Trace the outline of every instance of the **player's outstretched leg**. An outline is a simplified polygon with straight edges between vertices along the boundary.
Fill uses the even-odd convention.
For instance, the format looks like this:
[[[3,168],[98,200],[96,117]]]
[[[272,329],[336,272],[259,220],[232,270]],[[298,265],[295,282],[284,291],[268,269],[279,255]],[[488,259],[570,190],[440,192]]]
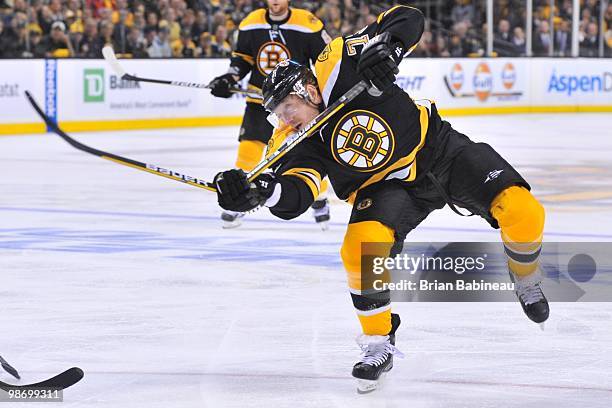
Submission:
[[[399,315],[395,314],[391,314],[391,323],[392,327],[390,332],[387,336],[375,335],[368,335],[362,334],[357,338],[357,342],[362,350],[362,355],[360,359],[353,367],[352,374],[357,380],[357,389],[359,393],[368,393],[377,389],[380,383],[381,376],[391,370],[393,366],[393,357],[395,353],[402,358],[403,356],[395,346],[395,333],[401,322]]]
[[[513,186],[502,191],[494,200],[491,207],[491,213],[498,222],[501,229],[501,233],[508,260],[508,265],[511,278],[514,283],[517,297],[527,317],[537,323],[542,323],[549,318],[549,307],[548,302],[542,290],[541,275],[538,264],[541,247],[545,216],[545,212],[542,206],[525,187]]]

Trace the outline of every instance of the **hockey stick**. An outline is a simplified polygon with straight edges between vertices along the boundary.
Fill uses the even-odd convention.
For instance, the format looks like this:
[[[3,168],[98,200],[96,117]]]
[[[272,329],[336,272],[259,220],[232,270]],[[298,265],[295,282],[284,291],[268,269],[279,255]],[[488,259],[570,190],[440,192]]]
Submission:
[[[77,149],[116,163],[141,170],[188,184],[211,191],[216,192],[216,188],[212,184],[194,177],[184,175],[178,172],[151,164],[144,163],[117,155],[93,148],[83,144],[72,138],[67,134],[52,120],[45,114],[35,101],[29,91],[24,92],[30,103],[48,127],[50,129],[68,143]]]
[[[9,364],[1,355],[0,358],[0,364],[4,370],[8,372],[10,374],[17,379],[21,378],[19,374],[16,369]]]
[[[189,82],[164,80],[138,77],[134,75],[128,74],[120,64],[111,46],[105,46],[102,50],[103,57],[117,75],[123,79],[138,82],[145,82],[192,88],[206,89],[210,89],[210,84],[206,84]],[[237,88],[231,88],[229,92],[240,94],[245,94],[245,95],[257,98],[261,98],[261,93],[255,90],[248,90]]]
[[[13,390],[36,389],[61,390],[65,389],[79,382],[84,377],[84,373],[79,367],[73,367],[53,377],[43,381],[25,385],[12,385],[0,381],[0,389],[7,391]]]
[[[45,114],[28,91],[25,91],[26,96],[29,102],[50,129],[72,146],[81,151],[130,167],[168,178],[211,191],[216,192],[217,190],[213,183],[204,181],[191,176],[184,175],[175,171],[144,163],[90,147],[77,141],[60,129],[58,125]],[[302,141],[314,133],[334,115],[368,87],[367,83],[363,79],[318,115],[302,129],[285,139],[278,149],[261,162],[247,175],[249,181],[253,181],[257,176],[270,167]]]

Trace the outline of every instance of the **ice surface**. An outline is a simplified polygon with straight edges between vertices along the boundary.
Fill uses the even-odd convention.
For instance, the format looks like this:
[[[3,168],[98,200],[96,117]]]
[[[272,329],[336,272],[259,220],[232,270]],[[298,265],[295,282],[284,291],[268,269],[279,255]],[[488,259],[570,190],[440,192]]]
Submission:
[[[554,303],[545,332],[526,319],[517,303],[457,304],[431,303],[396,304],[403,321],[398,334],[398,346],[408,357],[397,361],[383,390],[366,396],[357,395],[349,372],[359,353],[353,339],[359,331],[338,253],[350,207],[333,200],[331,230],[321,233],[308,214],[292,222],[277,220],[263,210],[248,217],[240,229],[222,231],[214,194],[106,161],[75,150],[55,135],[0,137],[0,262],[2,306],[0,353],[20,371],[24,383],[40,380],[75,364],[85,370],[85,379],[65,393],[64,407],[539,407],[610,407],[612,402],[612,305],[600,303]],[[546,239],[565,241],[612,241],[612,144],[610,115],[580,114],[450,118],[455,127],[476,140],[489,142],[524,174],[547,209]],[[237,128],[192,129],[74,134],[77,139],[94,147],[203,178],[211,178],[219,170],[234,165]],[[498,241],[498,234],[479,218],[459,218],[446,208],[431,215],[407,241]],[[13,382],[8,374],[0,373],[0,381]]]

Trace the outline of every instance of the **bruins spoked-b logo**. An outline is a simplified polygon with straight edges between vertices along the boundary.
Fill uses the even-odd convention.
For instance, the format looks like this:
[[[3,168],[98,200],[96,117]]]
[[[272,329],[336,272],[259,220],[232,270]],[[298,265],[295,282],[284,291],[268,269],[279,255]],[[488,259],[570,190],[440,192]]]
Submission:
[[[331,149],[334,157],[337,162],[351,167],[358,171],[368,172],[376,170],[384,166],[392,156],[394,147],[394,140],[391,128],[381,117],[372,112],[361,110],[356,110],[346,114],[338,123],[333,132],[331,142]]]
[[[288,48],[284,44],[277,42],[267,42],[262,45],[259,50],[257,56],[257,65],[258,69],[262,75],[267,76],[276,66],[279,62],[288,59],[292,59]]]

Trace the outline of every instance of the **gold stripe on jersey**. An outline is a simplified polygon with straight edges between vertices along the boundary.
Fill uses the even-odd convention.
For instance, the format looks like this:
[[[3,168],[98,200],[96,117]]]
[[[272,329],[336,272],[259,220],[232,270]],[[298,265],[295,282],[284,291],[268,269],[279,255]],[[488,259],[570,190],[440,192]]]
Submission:
[[[297,9],[291,8],[291,15],[289,19],[285,24],[281,25],[281,28],[303,32],[315,33],[323,29],[323,23],[314,15],[310,11],[301,9]]]
[[[262,8],[254,11],[245,17],[239,25],[239,30],[243,31],[248,30],[260,28],[270,28],[270,26],[266,20],[266,9]]]
[[[321,177],[319,173],[316,170],[308,168],[292,168],[282,173],[282,176],[294,176],[298,178],[304,182],[310,189],[314,200],[318,196],[320,191]]]
[[[419,144],[406,156],[401,158],[386,169],[372,176],[357,188],[357,190],[350,194],[347,200],[350,203],[352,203],[358,191],[370,185],[380,181],[395,171],[404,167],[411,165],[408,176],[402,181],[413,181],[416,177],[416,155],[421,149],[424,146],[429,124],[429,112],[425,106],[416,105],[420,112],[420,117],[419,117],[421,132]]]
[[[238,57],[242,59],[249,64],[252,65],[254,64],[254,59],[252,56],[234,51],[232,53],[232,57]]]
[[[337,79],[341,64],[344,45],[344,40],[342,37],[338,37],[327,45],[319,55],[315,64],[315,73],[321,94],[323,97],[325,103],[328,104],[329,98]]]

